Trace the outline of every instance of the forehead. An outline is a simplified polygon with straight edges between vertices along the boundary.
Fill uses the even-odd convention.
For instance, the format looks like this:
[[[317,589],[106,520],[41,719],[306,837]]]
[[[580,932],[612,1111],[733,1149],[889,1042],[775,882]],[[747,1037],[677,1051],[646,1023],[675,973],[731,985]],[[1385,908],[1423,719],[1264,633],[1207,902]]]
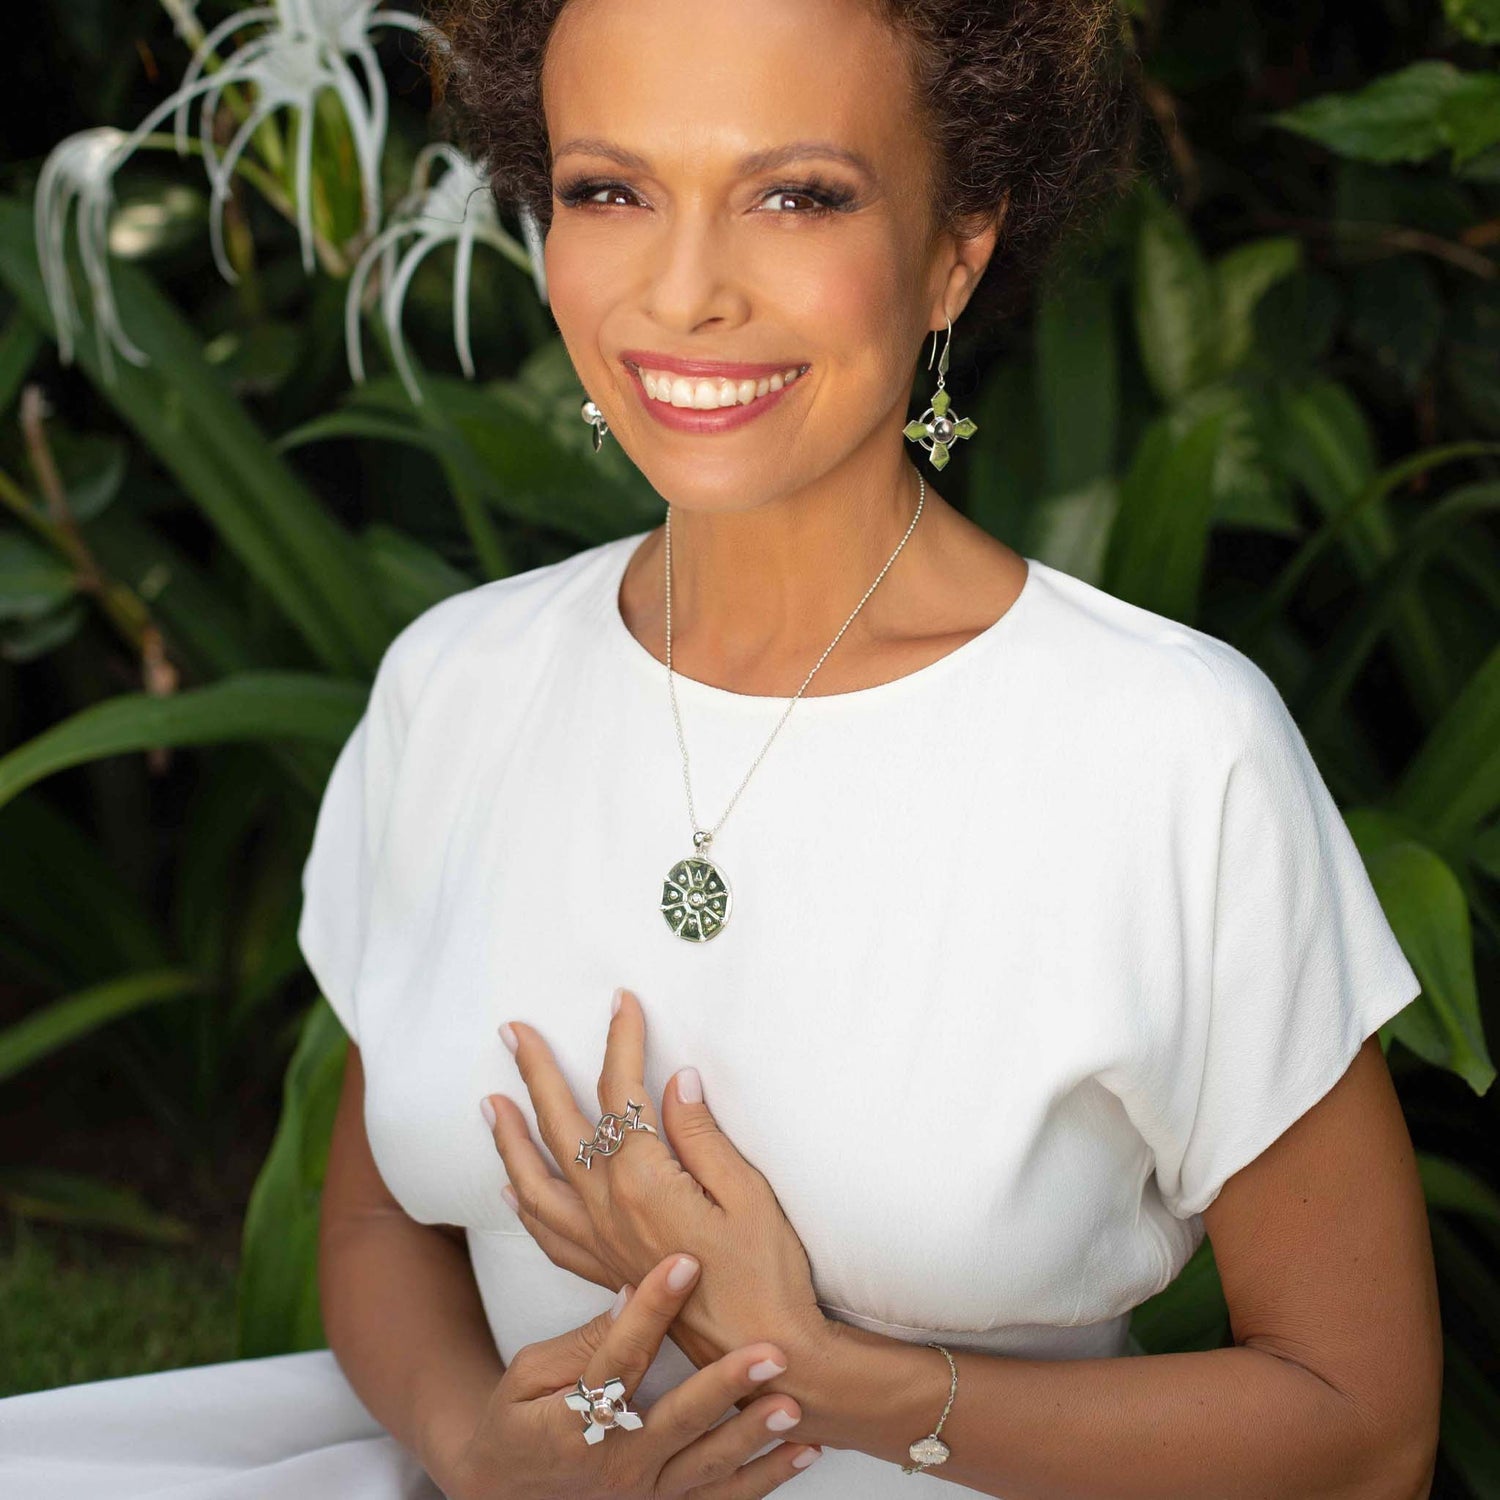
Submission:
[[[557,144],[573,136],[606,137],[662,166],[713,168],[753,151],[793,139],[827,139],[849,146],[879,164],[909,153],[914,131],[908,90],[909,69],[899,38],[871,0],[569,0],[553,30],[543,68],[543,101],[550,138]]]

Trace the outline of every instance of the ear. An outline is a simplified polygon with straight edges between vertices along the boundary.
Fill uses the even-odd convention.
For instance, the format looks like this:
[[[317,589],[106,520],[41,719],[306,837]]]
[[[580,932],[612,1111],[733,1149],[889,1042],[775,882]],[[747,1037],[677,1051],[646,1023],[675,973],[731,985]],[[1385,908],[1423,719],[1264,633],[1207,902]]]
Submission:
[[[1007,215],[1010,201],[1010,189],[1007,189],[995,214],[968,223],[952,238],[953,260],[943,287],[941,302],[928,325],[946,329],[945,317],[955,323],[971,298],[992,257]]]

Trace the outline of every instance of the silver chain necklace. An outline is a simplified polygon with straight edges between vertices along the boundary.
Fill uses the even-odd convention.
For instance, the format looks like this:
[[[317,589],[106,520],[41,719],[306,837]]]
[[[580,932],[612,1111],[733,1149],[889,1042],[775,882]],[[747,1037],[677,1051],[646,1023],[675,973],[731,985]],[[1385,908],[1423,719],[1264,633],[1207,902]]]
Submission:
[[[718,935],[729,919],[732,892],[720,869],[705,857],[712,841],[811,680],[906,544],[925,504],[925,477],[919,473],[919,505],[902,539],[791,700],[719,820],[711,830],[699,829],[691,790],[688,757],[672,672],[671,580],[671,510],[669,505],[665,536],[666,660],[669,691],[683,764],[683,774],[695,852],[674,864],[667,874],[659,907],[669,927],[680,939],[702,943]]]

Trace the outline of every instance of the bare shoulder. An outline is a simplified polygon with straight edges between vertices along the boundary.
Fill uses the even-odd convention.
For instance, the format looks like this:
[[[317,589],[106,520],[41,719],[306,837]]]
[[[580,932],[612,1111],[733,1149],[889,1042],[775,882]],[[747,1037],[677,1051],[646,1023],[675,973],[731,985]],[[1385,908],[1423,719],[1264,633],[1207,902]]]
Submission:
[[[1302,1366],[1345,1396],[1374,1435],[1405,1434],[1416,1489],[1436,1447],[1442,1366],[1442,1336],[1426,1208],[1407,1127],[1377,1035],[1367,1038],[1338,1083],[1257,1158],[1230,1177],[1203,1215],[1229,1308],[1236,1343],[1258,1348]]]

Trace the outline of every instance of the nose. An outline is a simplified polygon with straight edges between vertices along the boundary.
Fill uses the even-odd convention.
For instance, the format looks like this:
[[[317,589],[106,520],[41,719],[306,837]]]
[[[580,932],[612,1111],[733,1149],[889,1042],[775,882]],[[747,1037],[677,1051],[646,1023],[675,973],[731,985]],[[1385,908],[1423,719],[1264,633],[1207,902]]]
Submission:
[[[688,332],[714,320],[737,322],[744,314],[747,300],[738,273],[732,238],[726,225],[706,209],[679,211],[645,247],[656,269],[649,276],[645,310],[661,327]]]

